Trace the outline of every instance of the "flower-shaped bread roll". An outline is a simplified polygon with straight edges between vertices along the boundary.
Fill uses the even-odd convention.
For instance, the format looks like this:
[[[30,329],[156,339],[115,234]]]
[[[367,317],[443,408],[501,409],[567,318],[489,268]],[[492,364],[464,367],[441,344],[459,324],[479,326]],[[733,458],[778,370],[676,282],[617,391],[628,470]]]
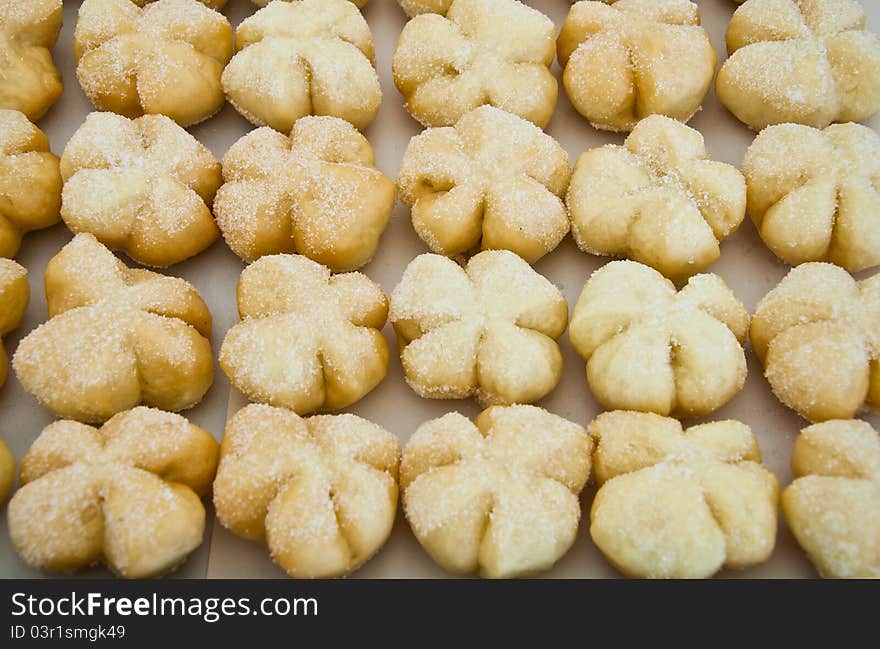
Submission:
[[[864,406],[880,408],[880,274],[857,283],[845,270],[833,264],[814,262],[800,265],[789,272],[783,280],[760,301],[754,313],[750,334],[753,348],[765,367],[765,375],[774,393],[783,403],[810,421],[850,418]]]
[[[640,121],[622,146],[610,144],[584,152],[577,161],[567,196],[567,202],[574,237],[580,249],[594,254],[624,256],[649,265],[675,280],[680,280],[703,270],[720,256],[719,243],[737,230],[744,217],[746,205],[746,186],[742,175],[735,167],[710,159],[701,133],[671,118],[655,115]]]
[[[85,0],[81,6],[75,32],[74,48],[77,60],[77,77],[85,93],[99,110],[111,111],[132,118],[145,114],[165,114],[184,127],[205,120],[220,110],[224,102],[221,75],[232,54],[232,27],[223,15],[194,0],[158,0],[141,7],[128,0]]]
[[[27,270],[16,262],[0,257],[0,388],[4,385],[6,380],[8,359],[2,341],[2,337],[17,327],[22,319],[29,300],[29,287],[27,279]]]
[[[381,91],[374,65],[374,51],[370,28],[354,4],[346,0],[295,0],[271,2],[237,26],[235,37],[236,53],[223,73],[223,88],[230,103],[247,119],[257,125],[268,125],[287,134],[298,119],[307,115],[329,115],[343,118],[362,130],[373,120],[381,102]]]
[[[711,85],[717,58],[706,31],[701,27],[698,6],[687,0],[619,0],[613,5],[592,1],[579,2],[572,7],[559,34],[557,48],[566,92],[574,107],[597,128],[615,131],[630,131],[642,117],[660,113],[687,122],[699,108]]]
[[[405,99],[407,109],[413,117],[425,126],[451,126],[466,113],[479,106],[489,104],[528,120],[543,128],[551,119],[557,100],[557,82],[549,69],[554,57],[554,23],[542,13],[516,0],[453,0],[444,16],[433,13],[418,15],[405,25],[394,52],[392,67],[395,84]]]
[[[223,158],[224,184],[218,192],[214,204],[215,215],[226,242],[239,257],[249,262],[268,254],[299,252],[337,271],[353,270],[370,261],[391,215],[395,198],[395,184],[376,168],[370,143],[352,126],[339,118],[307,116],[297,121],[289,137],[269,128],[256,129],[238,140]]]
[[[788,526],[824,578],[880,578],[880,436],[868,423],[856,420],[834,420],[810,426],[802,430],[795,443],[792,459],[792,468],[795,479],[782,493],[782,509]]]
[[[682,417],[697,417],[709,414],[729,401],[743,386],[747,371],[743,347],[749,325],[749,313],[722,279],[713,273],[692,276],[679,293],[671,281],[649,267],[632,261],[615,261],[607,264],[593,273],[586,283],[575,307],[570,328],[571,341],[577,351],[587,362],[587,377],[592,393],[606,409],[635,410]]]
[[[132,259],[146,265],[164,267],[191,257],[211,245],[219,234],[209,207],[221,182],[221,166],[205,146],[165,115],[146,115],[134,120],[112,113],[91,113],[69,141],[61,158],[61,173],[64,179],[61,214],[66,224],[74,233],[89,232],[107,247],[124,250]]]
[[[211,435],[180,416],[143,406],[117,414],[99,429],[70,420],[56,421],[45,428],[21,462],[21,487],[8,504],[9,533],[16,550],[27,563],[38,568],[56,572],[71,572],[101,561],[123,578],[144,578],[163,574],[177,567],[202,542],[206,512],[200,498],[208,493],[217,467],[218,445]]]
[[[13,485],[15,477],[15,462],[14,458],[4,442],[0,439],[0,503],[3,502],[10,491]]]
[[[535,402],[553,390],[560,379],[563,361],[556,341],[566,329],[568,314],[567,303],[557,287],[535,271],[521,258],[510,251],[479,252],[462,268],[449,258],[433,254],[421,254],[409,264],[391,297],[390,318],[398,337],[405,378],[414,391],[424,398],[457,399],[474,396],[482,406]]]
[[[857,0],[749,0],[734,13],[727,30],[727,48],[730,55],[717,74],[716,91],[721,102],[739,119],[757,131],[768,125],[793,122],[823,128],[832,122],[863,121],[880,110],[880,38],[865,29],[866,15]]]
[[[457,573],[479,572],[482,577],[507,578],[526,575],[549,569],[574,543],[580,517],[579,494],[589,477],[592,442],[581,426],[532,405],[494,406],[484,411],[472,422],[456,411],[422,425],[411,437],[404,451],[400,476],[405,514],[414,533],[429,555],[446,570]]]
[[[213,360],[210,342],[211,314],[195,288],[184,280],[141,269],[129,269],[90,234],[79,234],[49,261],[44,275],[49,319],[21,341],[13,359],[14,371],[26,390],[59,416],[87,422],[99,422],[141,403],[170,411],[184,410],[198,403],[213,382]]]
[[[614,566],[627,576],[642,578],[707,578],[724,568],[745,568],[768,560],[775,546],[779,489],[775,475],[761,465],[761,457],[756,438],[748,426],[735,420],[721,421],[694,426],[684,431],[679,421],[650,413],[617,411],[601,414],[588,428],[597,445],[593,457],[596,482],[600,486],[591,509],[591,535],[598,548]]]
[[[555,248],[568,232],[569,224],[561,197],[566,190],[571,172],[568,154],[554,139],[526,120],[491,106],[483,106],[465,114],[453,127],[430,128],[409,141],[397,180],[402,200],[412,207],[412,219],[415,230],[434,252],[452,256],[475,249],[508,249],[533,263]]]
[[[13,257],[18,251],[25,232],[50,226],[59,221],[60,213],[62,178],[59,169],[59,160],[49,149],[49,143],[44,133],[29,121],[24,114],[17,111],[0,109],[0,257]]]
[[[396,437],[376,424],[351,414],[314,416],[306,419],[287,409],[252,404],[239,411],[227,424],[221,448],[221,459],[214,487],[214,504],[219,521],[236,535],[267,545],[274,561],[293,578],[338,578],[358,568],[378,551],[389,537],[397,510],[400,445]]]
[[[38,121],[62,94],[63,86],[60,74],[53,62],[50,51],[57,39],[62,25],[62,0],[0,0],[0,108],[21,111],[32,121]]]
[[[746,153],[743,168],[747,183],[749,212],[764,242],[780,258],[793,265],[809,261],[830,261],[854,273],[880,264],[880,137],[872,129],[853,123],[830,125],[824,130],[793,124],[771,126],[760,133]]]
[[[232,384],[252,400],[288,408],[300,414],[321,410],[343,408],[361,399],[385,377],[388,361],[387,343],[380,332],[387,318],[387,299],[379,286],[364,275],[356,272],[332,276],[328,268],[299,255],[274,255],[264,257],[244,269],[236,289],[241,322],[229,329],[220,352],[220,364]]]

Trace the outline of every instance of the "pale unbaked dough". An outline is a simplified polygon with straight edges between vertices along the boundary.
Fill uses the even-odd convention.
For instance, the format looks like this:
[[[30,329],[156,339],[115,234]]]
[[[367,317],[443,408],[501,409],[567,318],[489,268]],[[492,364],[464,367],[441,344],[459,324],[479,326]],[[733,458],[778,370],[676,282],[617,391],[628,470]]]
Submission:
[[[400,445],[396,437],[376,424],[351,414],[314,416],[304,420],[291,410],[263,405],[248,405],[231,418],[226,428],[221,450],[221,459],[214,487],[214,500],[218,521],[238,536],[267,545],[273,560],[293,578],[319,578],[340,577],[358,568],[381,548],[391,532],[397,510]]]
[[[38,121],[62,94],[63,86],[60,74],[54,64],[50,50],[57,40],[62,24],[62,0],[0,0],[0,108],[22,111],[31,121]]]
[[[433,254],[421,254],[409,264],[391,296],[390,318],[398,337],[406,381],[422,398],[459,399],[474,396],[482,406],[536,402],[553,390],[560,380],[563,361],[557,341],[566,328],[568,313],[567,303],[557,287],[532,269],[523,259],[507,250],[477,253],[463,268],[449,258]]]
[[[792,468],[795,479],[782,493],[782,508],[788,525],[821,574],[827,578],[880,578],[880,435],[866,422],[855,420],[833,420],[804,428],[795,442],[792,460]]]
[[[360,272],[332,275],[328,268],[300,255],[270,255],[255,262],[243,270],[237,287],[238,309],[242,321],[229,329],[220,352],[220,365],[232,384],[251,400],[288,408],[302,414],[316,411],[343,408],[361,399],[385,377],[389,355],[387,344],[380,331],[386,322],[388,307],[387,299],[379,286]]]
[[[574,238],[581,250],[595,254],[627,257],[651,266],[673,280],[682,280],[703,270],[720,256],[719,243],[738,229],[745,215],[746,187],[742,174],[733,166],[710,160],[703,137],[699,132],[665,116],[652,115],[639,122],[627,138],[623,146],[610,144],[584,152],[577,161],[566,199]]]
[[[28,304],[30,295],[26,269],[14,261],[0,257],[0,387],[4,386],[7,376],[8,359],[1,338],[13,330],[19,325]]]
[[[857,0],[747,0],[734,14],[728,27],[726,39],[729,56],[718,73],[716,91],[721,102],[739,119],[755,130],[762,130],[766,125],[794,122],[822,128],[832,122],[863,121],[880,110],[880,38],[865,29],[866,15]]]
[[[827,263],[812,262],[803,264],[791,270],[781,282],[762,299],[755,310],[750,333],[753,347],[765,370],[765,375],[774,393],[784,403],[810,421],[850,418],[864,406],[880,407],[880,314],[880,274],[857,283],[843,268]]]
[[[737,421],[720,421],[694,426],[684,431],[677,420],[648,413],[617,411],[601,414],[588,428],[596,443],[593,461],[598,490],[591,509],[591,537],[605,557],[626,576],[642,578],[708,578],[722,568],[743,568],[767,561],[775,546],[779,489],[775,475],[761,465],[761,457],[756,438],[748,426]]]
[[[472,421],[456,412],[425,423],[411,437],[404,450],[400,476],[405,514],[413,532],[429,555],[445,569],[455,573],[474,573],[490,578],[508,578],[532,574],[548,569],[569,550],[575,539],[581,514],[578,496],[590,474],[591,439],[581,426],[532,405],[492,406]]]
[[[232,55],[232,27],[223,15],[194,0],[158,0],[147,4],[142,8],[129,0],[85,0],[80,7],[74,38],[74,48],[77,61],[77,77],[85,93],[99,110],[111,111],[133,118],[145,114],[165,114],[183,126],[195,124],[210,117],[222,108],[224,101],[220,80],[224,67]]]
[[[431,128],[411,139],[404,155],[398,178],[401,199],[412,208],[412,220],[415,230],[433,252],[453,256],[480,248],[511,250],[532,264],[555,248],[568,233],[569,223],[561,197],[567,188],[571,172],[568,154],[554,139],[529,122],[492,106],[483,106],[463,115],[455,126]]]
[[[123,578],[145,578],[164,574],[176,568],[202,542],[206,512],[200,499],[209,492],[218,461],[218,445],[211,435],[180,416],[151,408],[140,407],[117,414],[99,429],[69,420],[56,421],[43,430],[21,462],[21,486],[8,504],[9,533],[16,550],[29,565],[52,572],[71,572],[101,561]]]
[[[631,261],[612,261],[594,272],[585,284],[575,307],[569,333],[573,346],[586,361],[587,378],[592,393],[606,409],[628,409],[682,417],[698,417],[708,415],[729,401],[744,386],[747,370],[743,346],[749,327],[749,313],[720,276],[712,274],[694,275],[678,293],[672,282],[650,267]]]
[[[700,107],[711,85],[717,58],[707,33],[700,25],[699,11],[696,4],[687,0],[619,0],[614,5],[607,5],[601,2],[578,2],[571,8],[557,40],[558,60],[563,69],[563,82],[566,92],[574,107],[597,128],[615,131],[630,131],[640,119],[652,114],[662,114],[684,121],[689,120]]]
[[[516,0],[453,0],[444,16],[433,13],[418,15],[407,23],[401,33],[393,56],[392,69],[395,84],[405,99],[407,109],[414,118],[425,126],[451,126],[467,112],[482,105],[492,105],[528,120],[543,128],[551,119],[557,100],[557,82],[549,69],[554,57],[554,23],[540,12]]]
[[[239,257],[249,262],[267,254],[299,252],[337,271],[353,270],[370,261],[391,215],[395,198],[395,184],[375,167],[372,146],[352,125],[338,118],[306,116],[297,121],[289,137],[266,127],[257,129],[244,136],[231,147],[223,159],[224,184],[217,193],[214,209],[218,224],[228,245]]]
[[[89,232],[106,246],[123,251],[140,264],[162,267],[182,261],[202,251],[214,242],[219,233],[209,207],[221,182],[221,165],[205,146],[165,115],[146,115],[134,120],[112,113],[91,113],[70,139],[61,158],[61,171],[64,181],[61,215],[69,229],[75,233]]]
[[[257,125],[266,125],[287,133],[300,117],[311,114],[339,116],[363,130],[373,120],[381,102],[381,92],[375,68],[372,35],[369,27],[355,5],[347,0],[296,0],[271,2],[237,26],[235,37],[236,53],[223,73],[223,88],[230,103],[247,119]]]
[[[62,183],[58,159],[49,149],[49,143],[44,133],[27,119],[23,113],[13,110],[0,109],[0,257],[13,257],[18,252],[23,236],[26,232],[51,226],[60,220],[61,187]]]
[[[15,461],[13,456],[3,441],[0,439],[0,505],[5,500],[13,485],[15,478]]]
[[[748,186],[748,209],[762,239],[777,256],[793,265],[811,261],[830,261],[854,273],[880,264],[880,137],[870,128],[853,123],[828,126],[825,130],[794,124],[771,126],[760,133],[747,151],[742,167]]]
[[[171,411],[183,410],[197,404],[213,382],[213,357],[210,344],[211,314],[195,288],[184,280],[141,269],[129,269],[90,234],[79,234],[48,262],[44,278],[49,320],[32,331],[20,342],[12,363],[19,381],[40,403],[62,417],[88,422],[102,422],[115,414],[142,403]]]

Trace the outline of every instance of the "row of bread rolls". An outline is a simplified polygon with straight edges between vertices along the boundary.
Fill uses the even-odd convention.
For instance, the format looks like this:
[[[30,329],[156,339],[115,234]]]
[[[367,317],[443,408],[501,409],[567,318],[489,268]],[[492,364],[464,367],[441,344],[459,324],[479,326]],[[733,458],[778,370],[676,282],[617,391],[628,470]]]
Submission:
[[[557,38],[554,22],[536,10],[515,0],[401,1],[412,18],[402,30],[392,64],[394,79],[412,116],[426,126],[450,126],[475,107],[491,104],[545,127],[553,114],[559,89],[550,67],[556,57],[563,69],[563,85],[575,108],[597,128],[628,132],[644,117],[660,113],[686,122],[698,111],[713,82],[717,58],[695,3],[688,0],[618,0],[612,3],[589,1],[574,3]],[[288,132],[298,118],[310,114],[338,116],[363,129],[375,118],[381,99],[370,28],[354,4],[344,0],[274,0],[233,29],[223,15],[213,9],[224,2],[188,0],[84,0],[74,34],[79,84],[97,107],[131,117],[162,112],[186,127],[210,117],[228,100],[249,121]],[[865,29],[865,14],[857,0],[831,0],[805,3],[792,0],[748,0],[733,14],[727,33],[728,60],[721,66],[716,85],[719,100],[738,118],[754,129],[789,121],[822,128],[833,122],[862,121],[880,110],[880,38]],[[3,0],[0,9],[3,45],[20,53],[0,85],[0,104],[21,110],[37,120],[61,93],[61,80],[49,53],[61,25],[61,0]]]
[[[100,562],[127,579],[149,577],[172,571],[202,542],[206,512],[200,499],[212,490],[218,520],[237,536],[266,545],[274,561],[293,578],[343,577],[373,556],[388,539],[397,511],[399,489],[409,526],[427,553],[448,571],[501,579],[546,571],[573,546],[581,516],[580,493],[591,475],[598,488],[589,513],[591,537],[608,561],[628,577],[705,578],[724,568],[745,568],[766,562],[774,552],[780,495],[777,478],[762,465],[757,441],[749,427],[732,419],[683,428],[677,420],[641,412],[607,411],[585,428],[534,406],[493,406],[471,421],[456,412],[425,423],[415,431],[402,453],[397,437],[357,415],[320,415],[304,419],[284,408],[253,404],[242,409],[228,422],[221,446],[207,433],[180,416],[144,407],[118,413],[99,429],[69,420],[56,421],[44,430],[21,461],[21,487],[9,502],[9,533],[23,560],[42,570],[70,572]],[[866,422],[834,420],[804,428],[795,443],[792,465],[795,479],[780,496],[788,526],[823,576],[830,577],[880,577],[880,435]],[[0,444],[0,498],[11,484],[14,467],[9,452]]]
[[[302,255],[265,255],[243,270],[236,293],[241,321],[227,332],[218,359],[230,382],[251,400],[289,408],[301,414],[345,408],[361,399],[385,378],[390,354],[381,330],[389,319],[397,335],[406,381],[420,397],[440,399],[475,398],[482,406],[537,402],[552,391],[561,379],[562,355],[557,342],[567,328],[576,351],[585,359],[588,387],[603,407],[698,418],[713,413],[741,390],[747,377],[744,344],[748,335],[774,393],[783,403],[811,421],[850,418],[863,409],[880,407],[880,275],[860,281],[833,264],[809,263],[796,267],[760,301],[750,322],[748,311],[718,275],[698,274],[681,289],[652,268],[633,261],[611,261],[588,277],[569,322],[568,305],[558,288],[510,251],[483,251],[461,266],[441,255],[423,254],[412,260],[388,300],[381,287],[360,272],[337,274]],[[48,263],[45,278],[49,320],[21,339],[12,364],[24,388],[59,416],[97,423],[141,403],[174,412],[197,404],[212,384],[211,315],[195,288],[183,280],[126,266],[90,234],[79,234]],[[27,301],[26,271],[13,261],[3,260],[1,334],[15,327]]]
[[[5,200],[0,209],[0,256],[14,256],[24,233],[63,220],[74,233],[89,232],[114,250],[121,250],[140,263],[163,268],[204,251],[221,233],[234,252],[247,262],[268,254],[299,252],[337,271],[357,269],[372,259],[393,210],[396,192],[411,209],[413,228],[433,252],[453,257],[483,249],[507,249],[533,263],[557,247],[570,230],[582,251],[639,260],[679,282],[705,269],[720,256],[720,243],[738,229],[747,210],[768,247],[785,262],[830,261],[854,273],[880,264],[880,138],[869,128],[853,123],[833,125],[823,130],[791,123],[766,128],[747,150],[742,170],[710,159],[702,135],[682,123],[656,114],[641,121],[622,145],[605,145],[584,152],[571,170],[568,155],[554,139],[530,123],[494,107],[483,106],[466,114],[452,127],[429,128],[409,141],[396,185],[375,167],[371,145],[353,126],[338,118],[309,116],[299,119],[288,136],[263,126],[236,141],[220,162],[192,136],[164,115],[148,115],[133,120],[113,113],[92,113],[68,141],[59,163],[42,132],[18,112],[0,109],[0,188]]]

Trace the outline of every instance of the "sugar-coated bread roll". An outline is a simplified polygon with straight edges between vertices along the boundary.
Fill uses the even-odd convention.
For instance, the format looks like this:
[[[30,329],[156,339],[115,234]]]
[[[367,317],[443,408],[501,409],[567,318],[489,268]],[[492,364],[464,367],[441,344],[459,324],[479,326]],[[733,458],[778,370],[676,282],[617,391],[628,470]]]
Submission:
[[[781,282],[760,301],[754,313],[750,334],[753,347],[765,370],[765,375],[775,395],[786,405],[810,421],[850,418],[864,406],[880,408],[880,332],[877,325],[880,320],[880,274],[857,283],[845,270],[833,264],[814,262],[800,265],[790,271]]]
[[[833,122],[863,121],[880,110],[880,37],[866,30],[866,16],[858,0],[747,0],[734,14],[728,26],[726,40],[730,56],[721,67],[716,82],[716,92],[721,102],[740,120],[757,131],[769,125],[791,122],[822,128]]]
[[[433,252],[452,256],[478,249],[508,249],[532,263],[554,249],[568,232],[569,224],[561,198],[567,188],[571,172],[568,155],[558,142],[528,121],[491,106],[483,106],[463,115],[454,126],[429,128],[409,141],[398,177],[401,199],[412,208],[412,219],[415,230]]]
[[[737,230],[746,213],[746,187],[742,174],[733,166],[710,160],[702,134],[677,121],[661,115],[651,115],[637,124],[622,146],[610,144],[583,152],[576,164],[566,200],[575,240],[583,251],[595,254],[627,257],[651,266],[673,280],[682,280],[703,270],[720,256],[720,242]]]
[[[880,138],[871,128],[853,123],[828,126],[824,131],[801,125],[785,124],[768,127],[758,135],[746,153],[743,168],[748,187],[748,210],[763,240],[778,257],[793,265],[811,261],[830,261],[853,273],[880,264]]]
[[[374,119],[381,102],[381,90],[375,69],[372,34],[368,25],[354,4],[346,0],[276,0],[238,25],[235,35],[236,53],[223,73],[223,88],[230,103],[247,119],[257,125],[267,125],[287,134],[298,119],[306,115],[329,115],[342,118],[363,130]]]
[[[0,0],[0,108],[21,111],[32,121],[38,121],[62,94],[63,86],[61,76],[52,59],[51,50],[57,40],[62,24],[62,0]]]
[[[579,2],[573,5],[563,25],[557,41],[558,60],[563,69],[563,82],[567,95],[576,109],[596,128],[615,131],[629,131],[643,118],[652,114],[662,114],[686,122],[698,111],[711,85],[717,58],[707,32],[701,27],[698,6],[688,0],[619,0],[613,5],[592,1]]]
[[[398,337],[406,381],[422,398],[459,399],[474,396],[482,406],[536,402],[557,387],[561,375],[563,360],[557,341],[566,328],[568,315],[567,303],[557,287],[530,267],[523,259],[506,250],[490,250],[476,254],[463,268],[449,258],[433,254],[421,254],[409,264],[391,296],[390,318]]]
[[[410,437],[403,454],[400,479],[405,513],[413,532],[429,555],[445,569],[455,573],[475,573],[488,578],[512,578],[547,570],[568,551],[576,537],[581,511],[578,496],[589,476],[592,441],[581,426],[532,405],[494,406],[484,411],[472,422],[457,412],[426,422]]]
[[[263,405],[249,405],[238,412],[227,424],[221,448],[221,458],[214,487],[214,504],[219,521],[236,535],[265,544],[277,565],[294,578],[318,578],[341,577],[359,567],[381,548],[391,532],[397,510],[400,445],[396,437],[376,424],[350,414],[316,416],[304,419],[287,409]]]
[[[14,261],[0,257],[0,388],[4,385],[6,380],[8,359],[1,338],[19,325],[29,301],[30,295],[26,269]]]
[[[766,562],[775,547],[779,486],[775,475],[761,465],[761,456],[755,436],[746,424],[730,420],[697,425],[684,430],[677,420],[649,413],[614,411],[601,414],[588,428],[596,444],[593,460],[598,490],[591,509],[591,537],[606,559],[627,576],[641,578],[708,578],[723,568],[743,568]]]
[[[223,159],[224,184],[217,193],[214,209],[218,224],[228,245],[240,257],[249,263],[263,255],[295,252],[305,255],[337,272],[356,269],[370,261],[393,210],[395,195],[395,184],[375,167],[372,146],[352,125],[339,118],[306,116],[296,122],[289,137],[266,127],[251,131],[232,146]]]
[[[80,7],[74,38],[74,48],[77,61],[77,77],[85,93],[99,110],[110,111],[134,118],[146,114],[165,114],[184,127],[206,120],[220,110],[224,102],[221,75],[232,54],[232,27],[223,15],[194,0],[159,0],[145,4],[142,8],[129,0],[85,0]]]
[[[678,293],[672,282],[650,267],[631,261],[613,261],[595,271],[586,282],[575,307],[570,328],[571,341],[576,350],[587,362],[587,378],[592,393],[606,409],[627,409],[683,417],[701,417],[709,414],[728,402],[744,386],[747,370],[743,346],[749,327],[749,313],[721,277],[713,274],[694,275]]]
[[[13,456],[2,440],[0,440],[0,503],[2,503],[11,490],[15,477],[15,461]]]
[[[102,561],[121,578],[145,578],[161,575],[176,568],[202,543],[206,512],[200,498],[208,494],[216,471],[219,448],[213,437],[181,416],[149,408],[139,407],[117,414],[99,429],[69,420],[56,421],[43,430],[21,462],[21,486],[8,504],[9,534],[18,553],[31,566],[53,572],[71,572]]]
[[[88,422],[101,422],[140,403],[170,411],[184,410],[198,403],[213,382],[213,357],[210,344],[211,318],[208,308],[194,287],[182,279],[140,269],[129,269],[90,234],[79,234],[49,261],[44,274],[49,320],[28,334],[20,343],[12,361],[18,380],[40,403],[62,417]]]
[[[61,214],[66,224],[74,233],[89,232],[109,248],[122,250],[140,264],[162,267],[182,261],[202,251],[214,242],[219,233],[209,207],[221,182],[221,166],[207,148],[171,119],[163,115],[146,115],[133,120],[113,113],[91,113],[69,141],[61,158],[61,173],[64,179]]]
[[[880,578],[880,436],[868,423],[856,420],[832,420],[804,428],[795,442],[791,468],[795,478],[782,494],[782,508],[787,524],[822,576],[828,578]]]
[[[548,68],[553,63],[555,26],[550,19],[538,11],[516,0],[453,0],[444,15],[429,13],[416,16],[406,24],[400,36],[393,56],[392,69],[395,84],[405,99],[407,109],[414,118],[425,126],[452,126],[466,113],[482,105],[492,105],[530,121],[543,128],[549,121],[555,108],[558,92],[557,81]]]
[[[380,331],[386,322],[389,303],[380,287],[366,276],[357,272],[332,276],[328,268],[300,255],[272,255],[264,257],[245,268],[238,282],[237,297],[241,321],[228,331],[220,352],[220,365],[232,384],[251,400],[284,407],[301,414],[317,411],[343,408],[361,399],[385,378],[389,355],[387,344]]]
[[[44,133],[27,119],[23,113],[13,110],[0,109],[0,257],[13,257],[18,252],[23,236],[26,232],[51,226],[60,220],[61,189],[62,183],[58,157],[51,153],[48,140]]]

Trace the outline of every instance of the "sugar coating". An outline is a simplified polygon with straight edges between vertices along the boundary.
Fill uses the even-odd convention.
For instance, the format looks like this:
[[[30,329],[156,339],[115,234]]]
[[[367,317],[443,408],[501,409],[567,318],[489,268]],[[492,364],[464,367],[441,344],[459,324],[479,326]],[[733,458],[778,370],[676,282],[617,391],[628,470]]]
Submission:
[[[649,413],[617,411],[603,413],[588,427],[596,446],[593,458],[598,489],[591,511],[591,537],[608,560],[626,576],[642,578],[708,578],[722,568],[743,568],[767,561],[775,546],[779,489],[777,478],[761,464],[761,455],[754,435],[747,425],[731,420],[702,424],[684,430],[677,420]]]
[[[7,375],[7,368],[8,360],[2,342],[2,337],[17,327],[22,319],[29,300],[29,288],[26,269],[14,261],[0,257],[0,388],[4,385]]]
[[[880,265],[880,137],[871,129],[858,124],[848,123],[828,126],[824,131],[801,125],[785,124],[768,127],[759,134],[747,151],[743,165],[749,192],[749,212],[764,242],[780,258],[793,265],[811,261],[830,261],[853,273]]]
[[[649,265],[674,280],[681,280],[703,270],[720,256],[719,243],[738,229],[745,215],[746,187],[741,173],[733,166],[710,160],[701,134],[677,121],[661,115],[651,115],[637,124],[622,146],[608,145],[586,151],[577,161],[566,199],[574,238],[581,249],[592,254],[624,256]]]
[[[435,253],[452,256],[478,249],[508,249],[533,263],[554,249],[568,232],[569,224],[561,197],[568,185],[570,165],[567,153],[555,140],[530,122],[491,106],[482,106],[467,113],[452,127],[429,128],[409,141],[397,181],[402,200],[411,206],[414,229]]]
[[[389,536],[397,510],[397,476],[401,445],[391,433],[364,419],[350,414],[316,416],[305,419],[283,408],[252,404],[239,411],[228,422],[222,445],[220,463],[214,487],[214,503],[219,521],[238,536],[266,544],[274,561],[293,578],[338,578],[356,569],[377,552]]]
[[[490,250],[476,254],[463,269],[449,258],[434,254],[421,254],[409,264],[391,296],[390,318],[398,337],[406,380],[416,393],[425,398],[458,399],[474,396],[482,406],[534,402],[545,396],[555,388],[561,376],[562,356],[556,341],[566,329],[568,311],[566,301],[556,286],[532,269],[522,258],[507,250]]]
[[[181,279],[139,269],[129,269],[90,234],[79,234],[48,262],[45,279],[49,319],[21,340],[12,362],[17,376],[26,390],[59,416],[89,422],[103,422],[113,415],[142,403],[171,411],[185,410],[199,402],[213,381],[213,359],[210,343],[211,317],[206,305],[193,286]]]
[[[736,117],[756,131],[773,124],[798,123],[824,129],[831,122],[864,121],[880,109],[880,37],[866,30],[866,16],[858,0],[747,0],[734,14],[728,27],[726,39],[730,56],[719,71],[716,88],[719,99]]]
[[[587,362],[587,378],[592,393],[606,409],[636,410],[680,417],[697,417],[709,414],[729,401],[744,386],[747,370],[743,346],[749,327],[749,313],[720,276],[701,273],[692,277],[680,291],[656,270],[634,261],[612,261],[594,272],[586,282],[574,310],[570,330],[571,341],[576,350]]]
[[[880,277],[876,276],[857,283],[843,268],[828,263],[810,262],[793,268],[781,282],[760,301],[754,314],[750,335],[755,352],[764,365],[765,375],[774,393],[782,402],[808,420],[849,419],[864,406],[880,407],[880,334],[876,328],[880,312]]]
[[[375,68],[372,35],[368,25],[354,4],[345,0],[293,0],[271,2],[237,26],[235,37],[236,53],[223,73],[222,83],[227,99],[245,118],[257,125],[267,125],[287,134],[298,119],[306,115],[331,115],[347,120],[360,129],[366,128],[376,115],[381,101],[381,92]]]
[[[33,122],[41,118],[62,93],[63,86],[60,74],[53,62],[50,50],[54,46],[61,28],[62,18],[62,0],[0,0],[0,108],[21,111]]]
[[[880,436],[868,423],[856,420],[833,420],[804,428],[795,443],[791,464],[795,479],[782,494],[782,508],[788,525],[821,574],[828,578],[880,578]]]
[[[0,208],[0,257],[13,257],[19,249],[23,235],[29,231],[48,227],[58,222],[61,191],[61,178],[58,158],[50,152],[48,140],[43,132],[30,122],[24,114],[15,110],[0,109],[0,194],[3,198]]]
[[[328,268],[300,255],[271,255],[263,257],[244,269],[238,284],[238,303],[241,322],[231,328],[225,338],[219,356],[220,365],[232,384],[252,400],[290,409],[300,414],[317,411],[343,408],[357,401],[374,388],[385,377],[388,360],[387,344],[380,332],[387,317],[387,300],[380,287],[360,272],[332,276]]]
[[[477,573],[486,578],[507,578],[528,575],[548,569],[570,548],[575,538],[580,517],[579,495],[589,476],[592,441],[581,426],[532,405],[494,406],[482,412],[473,423],[456,411],[425,423],[413,434],[405,448],[401,465],[401,483],[405,514],[415,536],[435,561],[450,572]]]
[[[183,126],[193,125],[208,118],[220,110],[224,101],[220,80],[222,71],[232,55],[232,27],[223,15],[194,0],[159,0],[145,4],[143,8],[128,0],[85,0],[80,7],[74,37],[74,47],[77,60],[77,77],[85,93],[99,110],[111,111],[132,118],[147,114],[164,114]]]
[[[245,261],[253,261],[263,255],[298,252],[338,272],[355,269],[370,261],[391,215],[395,198],[395,184],[376,168],[370,143],[352,125],[339,118],[306,116],[296,122],[289,137],[266,127],[254,130],[237,141],[223,158],[224,183],[213,202],[218,224],[229,247]]]
[[[212,436],[180,416],[141,406],[115,415],[99,429],[69,420],[56,421],[43,430],[21,462],[21,487],[8,504],[9,533],[18,554],[31,566],[54,572],[71,572],[101,561],[123,578],[144,578],[163,574],[175,568],[201,543],[206,515],[200,499],[211,489],[220,450]]]
[[[61,213],[66,225],[75,233],[89,232],[110,248],[123,250],[133,259],[143,264],[162,267],[179,262],[204,250],[218,237],[218,231],[209,207],[221,182],[221,165],[204,146],[171,119],[163,115],[146,115],[134,120],[112,113],[95,113],[88,114],[84,123],[69,140],[61,160],[61,174],[64,179]]]
[[[557,39],[557,55],[563,70],[563,85],[574,107],[597,128],[614,131],[631,131],[641,118],[654,114],[661,114],[686,122],[697,112],[711,85],[717,57],[706,31],[701,27],[698,6],[688,0],[621,0],[611,5],[593,1],[573,4]]]
[[[392,69],[395,84],[405,99],[407,109],[414,118],[425,126],[452,126],[466,113],[482,105],[492,105],[530,121],[542,128],[549,122],[556,104],[558,90],[556,80],[549,69],[554,57],[554,26],[551,20],[538,11],[516,0],[453,0],[444,15],[429,13],[416,16],[406,24],[400,36],[393,56]]]

